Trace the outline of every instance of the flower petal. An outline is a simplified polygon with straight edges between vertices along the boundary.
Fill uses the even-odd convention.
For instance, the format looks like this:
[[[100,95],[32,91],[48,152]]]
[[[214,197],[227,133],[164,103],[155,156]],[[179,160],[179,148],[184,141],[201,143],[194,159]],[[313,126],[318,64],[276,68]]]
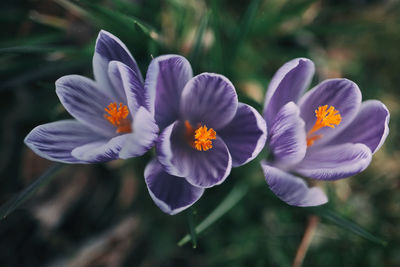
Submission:
[[[368,146],[371,150],[373,154],[382,146],[389,132],[389,127],[388,127],[390,115],[388,110],[382,102],[375,100],[369,100],[362,103],[359,111],[355,119],[338,135],[328,144],[330,145],[339,144],[348,142],[353,143],[362,143]]]
[[[306,124],[305,128],[307,133],[312,128],[316,121],[315,110],[320,106],[329,105],[327,106],[332,106],[339,111],[342,119],[339,125],[333,129],[329,127],[324,127],[316,133],[324,136],[315,142],[312,146],[317,146],[325,144],[346,127],[355,117],[359,110],[361,103],[361,93],[357,85],[352,81],[345,79],[329,79],[331,80],[326,80],[315,87],[305,94],[300,100],[299,105],[301,113],[300,114]]]
[[[147,187],[151,197],[157,206],[164,212],[171,215],[179,213],[192,205],[202,196],[204,189],[202,188],[196,187],[187,182],[184,178],[173,176],[164,171],[161,164],[155,159],[154,159],[146,166],[144,174]]]
[[[115,127],[104,118],[104,108],[110,104],[111,100],[105,94],[100,91],[94,81],[82,76],[76,75],[70,75],[59,78],[56,82],[56,92],[62,104],[69,113],[79,121],[95,131],[100,135],[107,137],[115,136]]]
[[[305,207],[314,206],[318,206],[327,203],[327,197],[321,189],[317,187],[308,188],[307,184],[301,179],[295,176],[276,168],[269,165],[265,162],[260,162],[267,182],[272,192],[279,198],[283,201],[290,205],[295,206]]]
[[[138,74],[138,78],[142,84],[143,83],[143,79],[139,69],[136,62],[127,48],[120,39],[108,32],[101,29],[96,41],[95,52],[93,58],[93,68],[94,76],[96,81],[104,92],[112,98],[116,96],[116,101],[121,101],[125,99],[124,94],[123,88],[113,87],[110,81],[108,74],[108,66],[110,62],[114,60],[119,61],[125,64]]]
[[[264,118],[266,119],[268,128],[271,127],[277,113],[278,113],[282,106],[291,101],[296,103],[300,97],[308,87],[310,83],[315,70],[314,64],[311,60],[304,58],[296,58],[286,63],[277,71],[269,84],[264,104]]]
[[[165,171],[174,176],[185,177],[188,182],[195,186],[202,187],[211,187],[222,183],[230,173],[232,165],[232,159],[227,147],[220,137],[212,141],[212,148],[206,151],[199,151],[194,148],[186,141],[185,135],[185,129],[183,123],[175,122],[163,130],[156,145],[156,149],[160,163],[164,166]]]
[[[72,150],[72,156],[78,159],[91,163],[105,162],[113,160],[118,158],[119,152],[123,146],[129,134],[120,135],[110,139],[111,140],[103,140],[90,143],[80,146]]]
[[[255,109],[248,105],[239,102],[237,113],[230,123],[219,132],[219,134],[227,146],[232,157],[232,166],[236,167],[244,164],[255,158],[260,152],[265,145],[267,135],[267,131],[265,121]]]
[[[180,106],[181,115],[193,125],[200,123],[216,130],[221,129],[231,121],[235,115],[238,105],[238,98],[233,84],[225,77],[221,75],[209,73],[203,73],[193,78],[188,82],[183,90]]]
[[[135,114],[132,129],[133,127],[133,134],[128,134],[125,145],[124,145],[119,154],[119,157],[124,159],[138,156],[142,155],[152,148],[158,136],[159,129],[149,111],[143,107],[140,107],[137,113]]]
[[[75,120],[64,120],[45,124],[38,126],[31,131],[26,137],[24,141],[27,146],[40,156],[49,160],[67,163],[86,163],[86,161],[77,159],[70,154],[72,150],[76,147],[95,141],[103,139],[90,129],[90,128]]]
[[[114,87],[118,87],[123,88],[126,96],[123,103],[127,103],[130,111],[133,113],[136,113],[138,109],[142,106],[149,109],[148,97],[144,89],[143,82],[140,80],[139,75],[142,75],[135,72],[128,66],[121,62],[115,61],[111,61],[109,65],[109,75]]]
[[[174,122],[179,117],[179,104],[182,91],[187,82],[192,78],[193,74],[190,64],[184,57],[176,55],[163,55],[152,60],[149,66],[146,78],[145,85],[146,91],[148,92],[150,99],[150,111],[155,114],[155,119],[161,130],[162,129]]]
[[[372,154],[370,149],[365,144],[356,144],[346,143],[344,144],[326,147],[320,147],[317,149],[310,148],[307,153],[303,161],[299,165],[295,167],[296,171],[304,176],[320,180],[335,180],[352,176],[359,173],[367,168],[371,160]]]
[[[300,117],[300,111],[296,104],[289,102],[281,108],[281,109],[277,114],[274,122],[270,130],[269,147],[272,151],[275,157],[276,163],[280,165],[283,164],[288,166],[299,163],[305,156],[307,148],[306,139],[306,135],[304,127],[305,123]]]

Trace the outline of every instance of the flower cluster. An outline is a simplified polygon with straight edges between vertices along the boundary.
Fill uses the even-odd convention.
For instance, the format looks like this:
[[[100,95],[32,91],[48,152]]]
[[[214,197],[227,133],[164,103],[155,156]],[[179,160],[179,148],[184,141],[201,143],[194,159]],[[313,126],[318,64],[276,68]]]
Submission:
[[[302,96],[310,82],[314,71],[314,64],[309,59],[295,59],[285,64],[276,74],[270,83],[266,97],[263,116],[250,106],[239,101],[233,84],[224,76],[212,73],[202,73],[194,77],[190,64],[184,57],[177,55],[162,55],[151,61],[144,79],[131,53],[119,39],[106,31],[101,31],[97,39],[93,61],[94,80],[76,75],[65,76],[56,81],[56,92],[62,104],[74,119],[59,121],[37,126],[26,136],[25,143],[38,155],[51,160],[68,163],[94,163],[140,156],[155,146],[156,155],[145,168],[144,177],[151,197],[161,210],[172,215],[189,207],[201,197],[205,189],[221,184],[229,175],[232,167],[238,167],[254,159],[266,145],[271,157],[261,163],[269,188],[281,199],[290,205],[303,206],[321,205],[328,200],[320,188],[311,188],[293,173],[320,180],[332,180],[347,177],[363,171],[370,163],[372,154],[376,152],[383,143],[388,133],[389,112],[381,102],[372,100],[361,103],[361,94],[356,84],[346,79],[326,80]]]

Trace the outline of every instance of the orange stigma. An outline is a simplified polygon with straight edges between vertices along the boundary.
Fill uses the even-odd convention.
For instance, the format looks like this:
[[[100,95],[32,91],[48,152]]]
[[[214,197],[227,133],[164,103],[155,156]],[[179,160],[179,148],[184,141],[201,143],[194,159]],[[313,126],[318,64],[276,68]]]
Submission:
[[[205,125],[201,126],[200,123],[195,131],[188,121],[185,121],[186,132],[185,137],[188,142],[196,149],[200,151],[206,151],[212,148],[212,140],[216,139],[216,133],[212,128],[208,129]]]
[[[321,136],[323,135],[313,135],[314,133],[324,127],[336,128],[334,127],[338,125],[339,125],[342,119],[340,114],[338,110],[337,110],[332,106],[331,105],[328,109],[328,105],[323,105],[325,106],[320,106],[315,110],[316,118],[317,118],[315,123],[313,127],[308,131],[307,136],[307,147],[311,146],[317,140],[323,137]]]
[[[114,103],[111,103],[104,109],[107,114],[104,114],[104,118],[108,120],[108,122],[117,127],[116,133],[128,133],[132,132],[131,125],[130,121],[127,118],[128,114],[129,116],[129,111],[127,106],[122,104],[123,103],[119,103],[119,107],[116,102],[112,102]]]

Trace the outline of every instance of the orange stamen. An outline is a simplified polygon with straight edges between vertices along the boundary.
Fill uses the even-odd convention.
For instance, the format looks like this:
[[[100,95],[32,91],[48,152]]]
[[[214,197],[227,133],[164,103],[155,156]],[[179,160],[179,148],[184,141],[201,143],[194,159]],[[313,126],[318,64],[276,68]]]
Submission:
[[[186,132],[185,135],[186,140],[196,149],[200,151],[206,151],[212,148],[212,140],[216,139],[216,133],[212,128],[208,129],[207,126],[201,126],[200,123],[195,131],[188,121],[185,121]]]
[[[107,105],[109,106],[105,108],[105,112],[109,113],[108,114],[104,114],[104,118],[108,120],[111,124],[117,127],[116,133],[127,133],[132,132],[131,126],[131,122],[127,119],[128,114],[129,116],[129,111],[127,106],[122,104],[123,103],[119,103],[119,107],[116,102],[114,102]]]
[[[328,109],[328,105],[323,105],[325,106],[320,106],[315,110],[316,118],[317,118],[315,123],[313,127],[311,128],[307,134],[307,147],[311,146],[315,141],[323,137],[321,136],[323,135],[313,135],[314,133],[324,127],[336,128],[334,127],[338,125],[339,125],[342,119],[340,114],[338,110],[337,110],[332,106],[331,105]]]

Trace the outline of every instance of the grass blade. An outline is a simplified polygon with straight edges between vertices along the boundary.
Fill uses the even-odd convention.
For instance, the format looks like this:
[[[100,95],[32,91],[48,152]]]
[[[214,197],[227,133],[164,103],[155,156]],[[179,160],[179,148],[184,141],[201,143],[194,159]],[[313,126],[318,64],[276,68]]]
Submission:
[[[41,53],[60,52],[65,52],[74,51],[73,48],[67,47],[60,47],[42,46],[17,46],[13,47],[10,47],[0,48],[0,53]]]
[[[235,39],[233,43],[235,44],[232,48],[231,52],[232,56],[231,60],[234,61],[234,60],[239,49],[241,45],[244,41],[254,20],[257,11],[260,4],[260,0],[253,0],[249,5],[239,26]]]
[[[0,207],[0,220],[4,219],[11,213],[20,206],[27,200],[41,187],[49,182],[54,176],[64,165],[60,163],[54,163],[50,168],[31,184],[20,192],[17,196],[8,201]]]
[[[325,207],[317,207],[315,208],[310,208],[311,212],[312,212],[329,221],[344,229],[349,231],[355,234],[372,242],[380,245],[384,246],[388,245],[386,241],[380,238],[375,236],[369,232],[367,231],[357,224],[343,217],[337,213]]]
[[[239,184],[241,185],[236,185],[224,200],[194,229],[197,236],[219,219],[224,215],[232,208],[244,197],[248,190],[248,185]],[[178,242],[178,246],[183,246],[191,240],[191,235],[187,234]]]
[[[208,25],[209,16],[210,12],[206,12],[203,16],[201,20],[200,25],[198,28],[195,41],[193,46],[189,57],[191,62],[194,66],[198,65],[198,63],[202,49],[203,37]],[[193,68],[196,69],[196,67]]]
[[[195,229],[194,222],[195,210],[194,212],[193,208],[190,208],[187,212],[187,216],[190,232],[192,243],[193,248],[196,248],[197,246],[197,237]]]

